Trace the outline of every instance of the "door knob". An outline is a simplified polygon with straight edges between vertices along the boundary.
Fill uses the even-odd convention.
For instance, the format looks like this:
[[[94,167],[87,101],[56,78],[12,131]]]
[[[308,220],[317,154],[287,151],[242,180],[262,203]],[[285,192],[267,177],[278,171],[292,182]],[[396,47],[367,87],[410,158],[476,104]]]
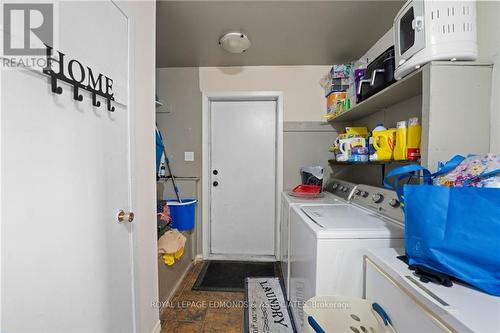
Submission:
[[[123,222],[126,220],[131,223],[133,222],[135,216],[133,212],[126,213],[122,210],[120,210],[117,215],[117,218],[118,222]]]
[[[217,175],[218,174],[218,170],[213,170],[213,175]]]
[[[216,181],[214,181],[213,184],[214,187],[217,187],[219,183]]]

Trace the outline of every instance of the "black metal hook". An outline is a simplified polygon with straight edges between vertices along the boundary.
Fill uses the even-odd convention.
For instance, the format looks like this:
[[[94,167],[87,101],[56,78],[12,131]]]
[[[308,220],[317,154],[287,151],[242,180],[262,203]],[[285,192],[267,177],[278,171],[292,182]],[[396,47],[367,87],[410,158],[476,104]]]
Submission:
[[[51,77],[51,89],[53,93],[58,94],[62,94],[62,87],[58,87],[57,82],[57,76],[53,73]]]
[[[79,94],[79,89],[78,85],[74,85],[73,88],[73,98],[78,101],[82,101],[83,100],[83,96]]]
[[[113,106],[111,106],[111,101],[115,99],[112,98],[107,98],[107,107],[108,111],[113,112],[115,111],[115,107]]]
[[[101,104],[100,101],[97,101],[96,95],[97,97],[96,93],[92,93],[92,105],[96,107],[100,107]]]

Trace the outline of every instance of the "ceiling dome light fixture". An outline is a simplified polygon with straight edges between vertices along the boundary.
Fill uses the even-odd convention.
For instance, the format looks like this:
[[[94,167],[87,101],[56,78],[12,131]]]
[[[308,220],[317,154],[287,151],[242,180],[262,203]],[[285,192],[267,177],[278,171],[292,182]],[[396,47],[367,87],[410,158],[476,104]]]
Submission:
[[[250,48],[251,44],[250,40],[249,40],[248,36],[240,32],[229,32],[222,36],[219,40],[219,45],[225,50],[231,53],[240,53],[244,52]]]

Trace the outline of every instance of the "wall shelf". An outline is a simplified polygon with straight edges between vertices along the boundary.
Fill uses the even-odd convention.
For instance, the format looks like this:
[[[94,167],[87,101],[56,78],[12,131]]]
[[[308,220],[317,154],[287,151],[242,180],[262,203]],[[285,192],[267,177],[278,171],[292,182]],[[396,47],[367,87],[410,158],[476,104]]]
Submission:
[[[374,95],[354,106],[350,109],[334,118],[329,120],[330,123],[336,123],[347,122],[357,120],[372,114],[401,102],[415,96],[422,94],[422,69],[420,69],[415,72],[398,81]]]
[[[421,162],[419,161],[398,160],[379,161],[359,162],[340,162],[332,159],[328,160],[328,161],[330,165],[348,166],[353,165],[378,165],[399,164],[418,164]]]
[[[394,160],[380,161],[358,162],[339,162],[335,160],[331,159],[327,161],[329,162],[330,166],[357,166],[355,167],[362,166],[376,166],[380,167],[380,180],[382,181],[380,185],[383,185],[383,181],[386,176],[386,171],[402,166],[412,164],[420,164],[420,160],[415,161],[401,160],[398,161]]]

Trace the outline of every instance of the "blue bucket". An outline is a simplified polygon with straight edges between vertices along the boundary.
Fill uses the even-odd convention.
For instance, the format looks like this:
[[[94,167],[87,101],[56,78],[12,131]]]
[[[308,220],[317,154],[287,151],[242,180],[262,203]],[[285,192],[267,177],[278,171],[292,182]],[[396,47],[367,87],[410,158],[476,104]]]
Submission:
[[[195,212],[197,200],[193,199],[183,199],[182,202],[175,200],[168,200],[167,204],[169,208],[172,221],[172,228],[178,229],[180,231],[192,230],[195,225]]]

